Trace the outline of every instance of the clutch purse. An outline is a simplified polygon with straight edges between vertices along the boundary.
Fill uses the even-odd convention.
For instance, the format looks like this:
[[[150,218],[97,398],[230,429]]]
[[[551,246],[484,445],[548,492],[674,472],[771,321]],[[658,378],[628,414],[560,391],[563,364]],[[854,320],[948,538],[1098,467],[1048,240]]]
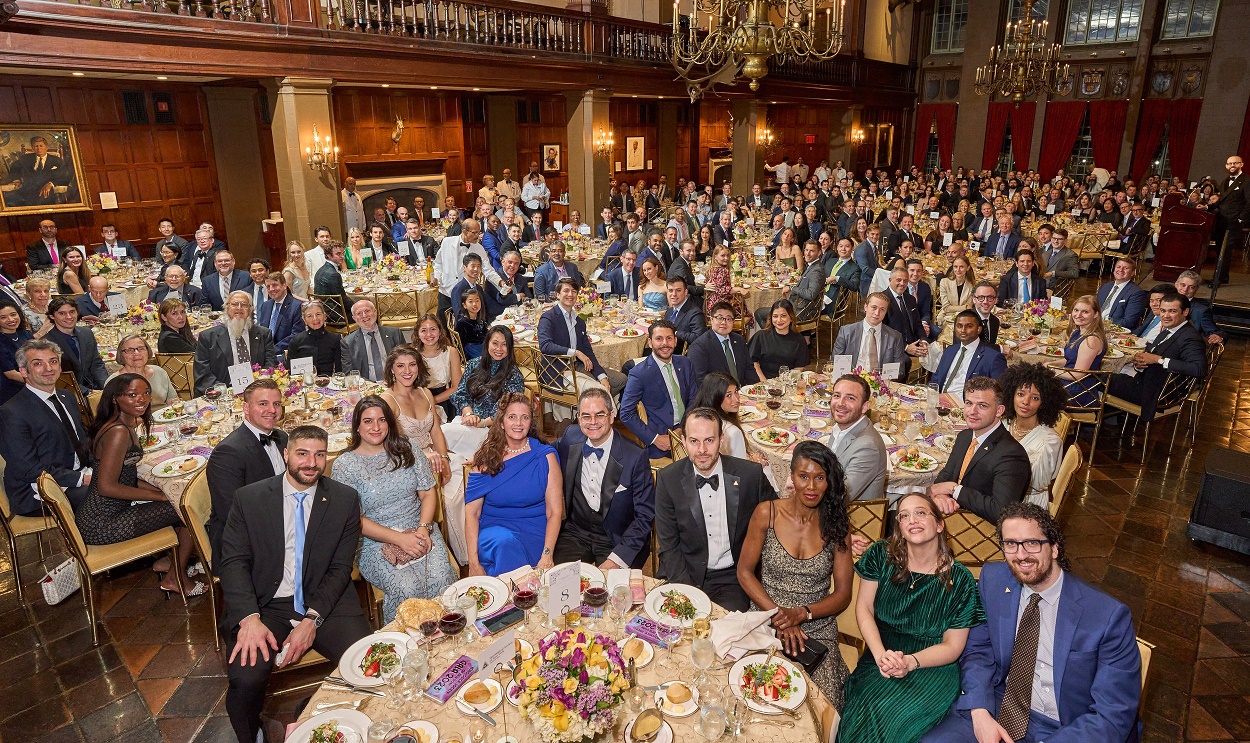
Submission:
[[[815,639],[809,638],[804,641],[804,649],[799,653],[792,655],[782,650],[789,659],[802,665],[810,676],[824,659],[828,651],[828,647],[822,642]]]

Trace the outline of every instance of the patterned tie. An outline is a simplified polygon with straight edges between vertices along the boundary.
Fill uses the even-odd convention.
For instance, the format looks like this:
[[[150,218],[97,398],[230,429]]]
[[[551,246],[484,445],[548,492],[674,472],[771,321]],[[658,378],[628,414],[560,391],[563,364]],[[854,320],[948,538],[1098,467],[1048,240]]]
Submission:
[[[250,351],[245,336],[241,335],[235,339],[235,343],[237,359],[237,363],[251,363]]]
[[[867,354],[868,358],[868,371],[876,371],[879,367],[879,353],[875,328],[869,328],[868,350]]]
[[[375,330],[368,333],[369,339],[370,357],[369,361],[370,367],[370,381],[379,381],[381,376],[377,371],[382,366],[384,359],[383,351],[378,339],[378,332]]]
[[[722,341],[722,345],[729,372],[736,383],[740,382],[736,363],[729,339],[727,338]]]
[[[68,341],[76,359],[81,357],[80,349],[78,339],[72,330],[67,336]]]
[[[294,592],[293,596],[295,613],[303,616],[306,612],[303,593],[303,556],[306,533],[306,527],[304,511],[304,500],[309,493],[303,492],[291,493],[296,500],[295,519],[295,559]]]
[[[977,439],[973,437],[962,461],[959,473],[958,482],[961,483],[971,462],[974,457],[979,444]]]
[[[679,386],[675,378],[672,363],[661,364],[663,370],[669,395],[673,402],[675,409],[675,421],[679,421],[683,418],[685,410],[681,395]]]
[[[281,303],[277,301],[272,308],[268,326],[272,334],[276,336],[276,330],[280,313]]]
[[[1022,740],[1027,732],[1030,714],[1032,688],[1035,671],[1040,631],[1040,594],[1033,593],[1019,623],[1012,651],[1012,656],[1006,681],[1004,695],[997,719],[999,723],[1013,740]]]
[[[967,345],[962,345],[955,363],[948,375],[942,388],[943,392],[947,391],[962,368],[967,349]]]

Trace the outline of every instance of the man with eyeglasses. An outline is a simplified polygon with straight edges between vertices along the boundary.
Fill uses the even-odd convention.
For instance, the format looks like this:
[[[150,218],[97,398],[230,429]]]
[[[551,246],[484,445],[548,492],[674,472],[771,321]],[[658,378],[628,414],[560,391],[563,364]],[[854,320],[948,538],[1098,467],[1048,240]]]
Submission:
[[[475,219],[463,220],[461,234],[444,238],[434,257],[433,279],[431,285],[439,289],[438,306],[438,318],[443,319],[447,310],[452,309],[451,292],[463,277],[463,258],[468,253],[474,253],[482,259],[483,273],[487,281],[493,285],[503,294],[509,293],[512,287],[504,285],[498,273],[494,268],[486,251],[479,241],[482,234],[481,224]]]
[[[997,618],[971,629],[959,662],[962,681],[961,693],[946,718],[921,739],[922,743],[943,743],[1019,741],[1134,741],[1141,735],[1137,715],[1141,692],[1141,660],[1129,608],[1071,573],[1060,528],[1046,509],[1027,502],[1004,507],[996,531],[1006,561],[985,564],[978,581],[986,617]]]
[[[601,570],[642,567],[650,553],[650,534],[654,518],[655,490],[649,462],[641,448],[623,436],[616,436],[613,429],[615,417],[612,399],[603,388],[589,387],[580,393],[576,426],[568,426],[555,445],[563,472],[565,519],[553,551],[553,559],[558,564],[575,561],[598,565]]]
[[[1027,491],[1031,475],[1031,467],[1027,452],[1001,422],[1005,409],[1003,390],[995,380],[985,377],[973,377],[963,387],[963,411],[968,428],[958,434],[948,460],[927,492],[944,515],[949,515],[962,508],[990,521],[996,521],[1001,510],[1010,504],[1022,501]]]
[[[710,328],[689,344],[686,355],[692,364],[696,385],[711,372],[722,372],[730,375],[740,387],[758,382],[759,378],[750,359],[747,343],[742,335],[733,331],[735,316],[733,306],[726,302],[720,302],[712,306],[709,320]]]
[[[1074,279],[1079,277],[1079,262],[1076,255],[1066,244],[1069,234],[1065,228],[1057,228],[1051,231],[1049,243],[1041,246],[1041,256],[1046,270],[1045,277],[1048,288],[1053,289],[1058,279]]]
[[[980,282],[974,287],[973,296],[973,308],[982,321],[981,342],[990,345],[996,345],[1001,323],[999,319],[992,312],[998,301],[998,295],[997,290],[993,285],[986,282]]]

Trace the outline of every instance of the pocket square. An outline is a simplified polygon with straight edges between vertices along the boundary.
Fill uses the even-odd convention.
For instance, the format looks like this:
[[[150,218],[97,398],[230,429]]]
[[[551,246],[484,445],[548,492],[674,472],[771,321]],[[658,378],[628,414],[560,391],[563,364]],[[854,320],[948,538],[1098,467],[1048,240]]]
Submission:
[[[616,488],[615,493],[619,493],[623,492],[627,490],[627,487],[624,485],[618,485],[617,490]]]

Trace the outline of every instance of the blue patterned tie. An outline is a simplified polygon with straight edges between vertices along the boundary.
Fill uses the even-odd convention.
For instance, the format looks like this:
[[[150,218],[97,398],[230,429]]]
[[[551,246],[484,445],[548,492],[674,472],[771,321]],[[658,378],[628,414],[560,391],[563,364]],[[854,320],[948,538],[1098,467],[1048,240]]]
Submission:
[[[295,612],[301,616],[306,613],[304,602],[302,579],[303,565],[303,555],[306,533],[304,510],[304,500],[309,493],[303,492],[297,492],[292,494],[296,501],[295,518],[295,561],[294,592],[293,596]]]

